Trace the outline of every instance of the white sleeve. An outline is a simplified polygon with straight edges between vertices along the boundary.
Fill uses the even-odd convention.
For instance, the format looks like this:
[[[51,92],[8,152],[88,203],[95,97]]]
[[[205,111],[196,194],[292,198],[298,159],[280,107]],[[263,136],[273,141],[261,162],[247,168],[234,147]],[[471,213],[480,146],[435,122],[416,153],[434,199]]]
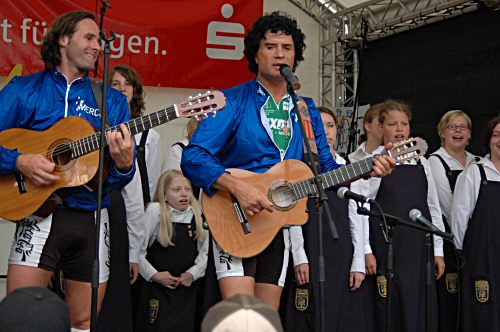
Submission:
[[[198,253],[193,266],[189,268],[186,272],[189,272],[193,277],[193,282],[204,276],[206,270],[208,258],[209,242],[209,234],[207,230],[203,229],[204,237],[203,241],[197,241]]]
[[[429,157],[428,159],[434,181],[440,205],[443,214],[449,221],[449,216],[451,208],[452,200],[452,195],[453,195],[448,179],[446,175],[446,171],[442,163],[438,157]]]
[[[157,183],[159,178],[161,174],[161,166],[159,158],[160,154],[160,143],[159,141],[160,137],[158,133],[154,130],[150,130],[148,136],[148,143],[146,151],[146,163],[148,174],[148,179],[150,191],[150,196],[152,200],[155,193]]]
[[[159,205],[154,203],[147,206],[145,213],[145,235],[141,247],[139,258],[139,271],[140,273],[146,281],[152,281],[151,279],[154,274],[158,272],[151,264],[146,258],[147,250],[154,242],[156,238],[157,229],[159,225],[160,218],[159,211]]]
[[[454,238],[455,247],[460,250],[462,249],[464,237],[467,230],[469,220],[472,216],[477,200],[479,194],[481,178],[477,164],[472,163],[458,177],[453,198],[452,205],[450,224]]]
[[[169,153],[166,156],[163,162],[162,170],[162,174],[163,173],[168,170],[172,169],[181,170],[180,167],[181,158],[183,149],[182,148],[179,144],[174,144],[170,149]]]
[[[290,249],[293,258],[294,266],[295,267],[299,265],[308,263],[308,259],[304,247],[304,240],[301,226],[290,226],[288,230],[290,235],[290,242],[291,246]]]
[[[127,229],[129,242],[129,262],[138,263],[139,261],[139,254],[144,235],[144,206],[142,192],[140,172],[137,171],[130,182],[121,190],[122,198],[123,196],[126,212]]]
[[[431,219],[433,224],[442,231],[445,231],[442,214],[436,189],[434,181],[430,167],[427,159],[422,158],[422,164],[424,168],[428,184],[427,203],[429,208]],[[434,256],[444,256],[443,249],[443,239],[439,236],[433,234],[434,250]]]
[[[365,273],[365,244],[364,227],[365,229],[364,221],[361,215],[357,214],[357,203],[353,200],[349,200],[349,225],[352,242],[354,249],[350,272],[360,272]],[[350,186],[355,191],[356,186],[353,187],[354,183]]]

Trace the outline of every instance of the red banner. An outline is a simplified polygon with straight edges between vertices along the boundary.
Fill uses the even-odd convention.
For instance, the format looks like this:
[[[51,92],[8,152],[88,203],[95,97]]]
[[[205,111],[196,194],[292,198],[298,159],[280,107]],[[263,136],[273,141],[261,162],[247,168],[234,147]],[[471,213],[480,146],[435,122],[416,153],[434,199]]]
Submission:
[[[110,67],[123,63],[133,66],[141,76],[145,85],[154,86],[207,89],[212,88],[220,89],[236,85],[253,76],[247,69],[247,62],[243,54],[243,38],[255,20],[263,13],[263,0],[108,0],[113,9],[107,9],[104,20],[104,27],[108,33],[112,29],[117,35],[111,46]],[[87,0],[0,0],[2,2],[0,16],[0,75],[7,75],[16,64],[23,64],[23,73],[31,73],[43,68],[39,47],[44,33],[57,16],[68,11],[80,9],[96,12],[96,2],[100,13],[101,1]],[[101,55],[100,62],[101,68],[103,60]]]

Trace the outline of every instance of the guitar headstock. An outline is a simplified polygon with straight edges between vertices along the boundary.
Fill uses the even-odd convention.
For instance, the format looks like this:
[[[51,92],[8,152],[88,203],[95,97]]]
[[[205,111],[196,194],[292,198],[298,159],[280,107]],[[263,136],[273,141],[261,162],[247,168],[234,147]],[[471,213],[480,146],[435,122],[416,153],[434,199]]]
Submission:
[[[224,108],[226,104],[226,100],[224,94],[219,91],[208,91],[202,94],[201,93],[195,96],[190,96],[188,100],[176,105],[179,118],[180,117],[185,117],[189,118],[193,117],[197,119],[201,116],[206,117],[211,113],[215,116],[216,112]]]
[[[404,163],[410,161],[416,161],[420,159],[420,157],[424,156],[428,148],[427,142],[424,139],[416,137],[418,138],[409,138],[406,140],[399,142],[393,144],[393,148],[388,151],[388,154],[392,157],[399,163]]]

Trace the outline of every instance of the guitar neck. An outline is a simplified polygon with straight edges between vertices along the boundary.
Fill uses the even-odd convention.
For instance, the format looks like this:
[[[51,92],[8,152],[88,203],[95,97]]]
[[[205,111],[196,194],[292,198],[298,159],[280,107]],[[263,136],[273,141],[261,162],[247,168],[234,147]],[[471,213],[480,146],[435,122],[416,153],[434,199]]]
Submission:
[[[322,189],[326,189],[351,180],[364,174],[372,170],[373,164],[373,160],[380,155],[374,155],[374,156],[352,163],[331,171],[319,175]],[[291,186],[297,199],[313,194],[317,192],[317,188],[313,177],[294,183]]]
[[[178,118],[178,114],[176,109],[176,105],[172,105],[162,110],[140,117],[132,119],[125,123],[124,124],[128,129],[132,136],[142,132]],[[90,136],[85,137],[77,141],[71,142],[70,145],[72,152],[71,158],[74,159],[99,149],[101,136],[101,132],[98,132]],[[120,131],[120,124],[107,129],[105,132]]]

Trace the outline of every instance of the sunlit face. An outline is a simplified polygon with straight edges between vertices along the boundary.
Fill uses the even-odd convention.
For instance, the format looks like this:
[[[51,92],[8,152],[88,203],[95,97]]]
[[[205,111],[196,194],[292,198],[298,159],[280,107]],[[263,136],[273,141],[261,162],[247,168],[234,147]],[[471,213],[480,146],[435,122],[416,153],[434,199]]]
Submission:
[[[406,113],[397,110],[393,110],[388,112],[383,123],[380,125],[382,129],[383,139],[384,144],[391,142],[393,143],[403,141],[409,137],[410,130],[409,119]]]
[[[500,160],[500,124],[497,124],[494,129],[490,141],[491,158],[494,160]]]
[[[258,71],[257,76],[260,82],[264,83],[268,81],[284,80],[280,73],[279,68],[281,64],[285,64],[293,68],[295,56],[294,42],[291,35],[287,35],[281,32],[274,33],[267,31],[262,39],[261,39],[259,48],[255,60],[258,66]]]
[[[322,112],[320,113],[322,120],[324,129],[326,136],[327,142],[331,150],[333,151],[336,140],[337,132],[337,128],[333,117],[329,114]]]
[[[192,197],[192,190],[190,185],[188,181],[185,177],[181,176],[176,176],[171,182],[170,187],[166,188],[165,195],[166,202],[173,208],[177,210],[182,211],[186,210],[191,203]]]
[[[123,93],[126,97],[129,105],[131,101],[133,96],[133,87],[131,83],[120,73],[116,71],[113,75],[112,78],[111,82],[111,86],[116,89]]]
[[[469,141],[471,137],[471,131],[464,116],[459,115],[455,117],[443,130],[441,134],[443,141],[443,146],[445,149],[460,150],[464,150]]]
[[[101,48],[99,37],[99,29],[96,23],[92,20],[87,18],[80,21],[76,26],[74,34],[71,37],[67,36],[63,36],[59,39],[59,43],[61,56],[61,66],[66,66],[65,69],[71,72],[85,73],[93,69]]]

